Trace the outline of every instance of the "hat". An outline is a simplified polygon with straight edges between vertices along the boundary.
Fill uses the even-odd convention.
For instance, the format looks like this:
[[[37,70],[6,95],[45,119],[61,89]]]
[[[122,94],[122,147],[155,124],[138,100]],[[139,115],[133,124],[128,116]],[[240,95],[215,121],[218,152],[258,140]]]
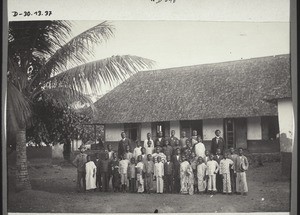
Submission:
[[[83,145],[80,145],[79,149],[78,147],[79,151],[81,149],[85,149],[87,148]]]
[[[241,169],[242,171],[246,171],[248,168],[248,167],[244,162],[242,163],[241,164]]]

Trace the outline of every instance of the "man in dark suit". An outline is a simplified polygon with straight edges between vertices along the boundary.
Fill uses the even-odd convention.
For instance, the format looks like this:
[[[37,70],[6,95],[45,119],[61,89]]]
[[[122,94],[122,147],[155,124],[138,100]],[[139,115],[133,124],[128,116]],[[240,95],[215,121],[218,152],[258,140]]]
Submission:
[[[173,167],[174,171],[173,169],[174,181],[173,192],[178,193],[180,192],[180,171],[181,155],[181,149],[179,148],[177,148],[174,155],[173,156]]]
[[[159,131],[158,134],[158,136],[154,142],[154,146],[157,147],[158,146],[162,148],[163,147],[165,143],[165,138],[164,140],[162,131]]]
[[[173,191],[173,181],[174,171],[173,162],[171,162],[171,156],[169,155],[167,156],[167,160],[164,164],[164,177],[165,177],[164,181],[165,185],[165,189],[167,193],[172,193]]]
[[[212,139],[211,148],[211,152],[214,156],[216,154],[217,148],[220,148],[221,150],[221,154],[223,154],[225,147],[225,143],[224,139],[219,135],[221,135],[221,131],[220,130],[216,130],[215,133],[216,136]]]
[[[118,154],[120,159],[124,154],[125,154],[127,145],[130,147],[130,152],[131,150],[131,143],[129,139],[127,137],[126,139],[126,134],[127,133],[123,132],[121,134],[122,139],[119,141],[118,148]]]
[[[223,182],[221,174],[220,175],[219,170],[216,175],[216,187],[218,192],[221,193],[222,193],[223,189]],[[220,166],[220,162],[223,158],[223,155],[221,153],[221,149],[219,148],[217,148],[216,153],[214,157],[214,160],[217,161],[217,162]]]
[[[96,177],[96,186],[98,187],[99,191],[102,191],[102,187],[101,174],[101,164],[100,155],[98,152],[96,155],[95,164],[97,168]]]

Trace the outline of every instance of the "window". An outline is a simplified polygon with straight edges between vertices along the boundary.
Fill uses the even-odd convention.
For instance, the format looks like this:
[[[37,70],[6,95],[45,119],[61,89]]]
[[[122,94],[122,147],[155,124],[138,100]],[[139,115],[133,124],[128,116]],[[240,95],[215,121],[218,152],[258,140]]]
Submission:
[[[186,136],[191,139],[192,133],[195,129],[197,131],[197,135],[200,135],[203,139],[203,124],[202,120],[183,120],[185,121],[180,121],[181,131],[181,132],[184,131],[186,132]]]
[[[140,124],[136,123],[128,123],[124,124],[124,130],[126,134],[127,138],[128,138],[133,141],[140,140]]]
[[[154,139],[156,139],[158,133],[161,132],[163,133],[163,137],[169,137],[170,135],[170,122],[168,121],[164,121],[166,122],[153,122],[151,125],[152,129],[151,127],[152,137]]]
[[[279,129],[278,116],[263,116],[262,118],[261,116],[261,121],[262,135],[262,139],[265,140],[273,140],[277,139],[279,133]]]

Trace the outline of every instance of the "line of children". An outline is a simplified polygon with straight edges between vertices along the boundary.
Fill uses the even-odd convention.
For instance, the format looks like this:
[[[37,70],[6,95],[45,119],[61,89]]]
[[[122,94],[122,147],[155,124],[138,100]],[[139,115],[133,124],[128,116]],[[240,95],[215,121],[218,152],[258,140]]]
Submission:
[[[219,148],[216,149],[216,154],[210,154],[208,150],[205,150],[201,137],[197,137],[193,147],[190,140],[186,139],[184,150],[179,146],[180,140],[174,139],[173,143],[175,150],[171,145],[169,140],[163,140],[168,145],[163,147],[157,146],[153,154],[146,154],[146,148],[141,146],[138,141],[134,153],[131,153],[129,147],[126,147],[126,151],[119,161],[117,154],[113,153],[110,161],[108,151],[112,151],[110,146],[102,161],[97,153],[96,160],[93,166],[89,156],[87,157],[85,182],[86,184],[86,190],[91,189],[99,188],[100,191],[108,191],[110,178],[112,178],[112,186],[114,192],[123,192],[154,193],[173,193],[192,194],[197,193],[201,194],[205,193],[212,194],[220,193],[229,194],[235,193],[247,195],[248,189],[246,178],[246,174],[249,164],[247,159],[243,154],[243,150],[238,148],[238,155],[234,153],[235,149],[231,148],[223,156]],[[95,182],[95,186],[90,184]],[[148,140],[150,145],[153,143]]]

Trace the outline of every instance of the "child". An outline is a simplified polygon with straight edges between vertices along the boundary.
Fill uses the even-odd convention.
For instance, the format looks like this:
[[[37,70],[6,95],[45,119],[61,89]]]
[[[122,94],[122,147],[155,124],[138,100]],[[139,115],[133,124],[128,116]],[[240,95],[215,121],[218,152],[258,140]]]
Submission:
[[[153,181],[154,167],[154,163],[152,157],[152,155],[150,154],[147,155],[147,160],[144,164],[145,181],[146,182],[145,185],[147,193],[150,194],[152,192],[153,188]]]
[[[129,162],[133,156],[133,155],[130,151],[130,146],[128,145],[126,145],[125,156],[125,160],[126,158]]]
[[[163,193],[163,184],[164,170],[164,166],[162,162],[161,163],[161,158],[159,155],[157,158],[157,163],[155,163],[154,168],[154,179],[156,180],[157,188],[157,193]]]
[[[221,174],[218,172],[217,171],[216,178],[216,186],[218,193],[222,193],[223,189],[223,183]],[[216,152],[216,156],[215,154],[214,158],[220,166],[220,162],[223,158],[223,156],[221,154],[221,149],[219,148],[217,148]]]
[[[146,146],[144,146],[146,150],[146,155],[151,154],[154,152],[154,145],[153,141],[149,140],[145,143],[148,143],[146,145],[144,144]]]
[[[207,167],[205,163],[204,162],[203,158],[201,156],[198,158],[197,173],[198,189],[199,194],[203,194],[205,192],[206,188],[206,173]]]
[[[109,156],[109,160],[112,160],[113,158],[114,150],[113,152],[111,144],[108,144],[107,147],[106,153],[107,152]]]
[[[210,152],[207,150],[205,150],[205,156],[203,158],[204,163],[207,165],[207,163],[210,159]]]
[[[85,176],[86,186],[86,190],[95,190],[97,188],[96,185],[96,174],[97,168],[95,164],[91,159],[90,155],[87,155],[87,163],[85,165],[85,170],[86,174]]]
[[[186,157],[184,154],[182,157],[182,163],[180,165],[180,178],[181,188],[180,192],[181,194],[185,194],[192,193],[193,191],[193,187],[191,187],[191,183],[190,176],[192,173],[192,169],[189,162],[188,162]]]
[[[141,150],[142,162],[146,162],[147,160],[146,148],[142,147]]]
[[[138,191],[136,192],[140,193],[143,193],[144,191],[144,181],[143,177],[144,163],[142,161],[142,157],[140,154],[138,157],[138,162],[136,166],[137,177],[138,187]]]
[[[184,155],[185,153],[186,158],[189,158],[192,151],[192,145],[189,139],[187,139],[186,142],[186,148],[183,149]]]
[[[246,178],[246,172],[248,169],[249,164],[247,159],[243,154],[243,149],[241,148],[239,148],[238,153],[238,155],[234,164],[234,172],[237,174],[236,179],[236,190],[238,194],[247,195],[248,191],[248,188]]]
[[[128,168],[128,174],[129,184],[129,188],[130,192],[134,193],[136,189],[135,187],[136,183],[136,171],[135,166],[136,166],[135,162],[135,158],[131,158],[131,161]]]
[[[133,156],[136,160],[138,156],[142,154],[141,149],[142,148],[139,140],[137,140],[136,143],[136,147],[133,152]]]
[[[120,163],[117,156],[117,153],[113,153],[113,160],[111,162],[112,178],[112,182],[113,190],[114,192],[118,192],[120,189]]]
[[[206,175],[208,175],[208,189],[207,189],[210,194],[212,194],[216,193],[217,189],[216,188],[216,174],[219,170],[219,166],[217,162],[217,161],[214,160],[214,158],[213,154],[210,155],[210,159],[207,163],[207,168]]]
[[[196,180],[197,174],[197,158],[195,152],[192,152],[190,157],[190,161],[189,161],[192,168],[194,177],[195,177],[194,184],[194,190],[196,193],[198,189],[197,188],[197,178]]]
[[[173,153],[171,154],[176,155],[177,148],[178,149],[181,151],[180,143],[178,139],[176,141],[175,139],[175,144],[173,148]]]
[[[122,186],[121,188],[122,192],[126,192],[127,184],[127,177],[129,162],[129,160],[125,159],[125,155],[123,155],[122,158],[121,162],[120,160],[120,165],[119,172],[121,176],[121,186]]]
[[[111,168],[110,164],[111,164],[110,162],[108,153],[105,153],[105,159],[100,161],[101,169],[101,176],[103,177],[102,179],[103,183],[104,191],[107,192],[109,187],[109,183],[111,175]]]
[[[232,168],[230,168],[230,172],[231,184],[232,193],[235,193],[236,191],[236,174],[234,173],[234,169]],[[233,161],[234,164],[238,155],[234,153],[236,152],[235,151],[233,147],[232,147],[228,150],[230,151],[229,158],[230,159]]]
[[[222,160],[220,162],[220,168],[219,172],[222,177],[223,183],[223,193],[226,194],[231,194],[232,190],[231,191],[231,187],[230,170],[233,164],[233,162],[230,158],[229,160],[229,155],[230,154],[226,153]]]
[[[169,155],[167,155],[167,160],[164,164],[164,169],[165,181],[164,179],[165,185],[165,189],[167,193],[172,193],[173,189],[173,175],[174,173],[173,162],[171,162],[171,156]]]

